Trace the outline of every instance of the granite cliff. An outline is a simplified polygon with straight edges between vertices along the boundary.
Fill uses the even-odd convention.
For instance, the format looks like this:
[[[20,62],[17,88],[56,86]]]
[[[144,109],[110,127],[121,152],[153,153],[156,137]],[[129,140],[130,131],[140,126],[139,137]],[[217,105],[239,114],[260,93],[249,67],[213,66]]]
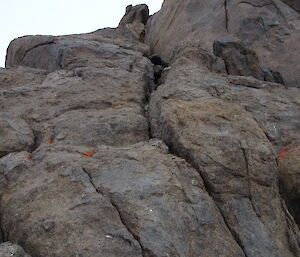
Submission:
[[[150,17],[147,5],[129,6],[117,29],[108,28],[85,34],[62,36],[26,36],[13,40],[7,49],[6,68],[0,70],[0,243],[0,256],[35,257],[277,257],[300,257],[300,72],[299,61],[300,17],[298,1],[288,0],[238,0],[165,0],[160,11]]]

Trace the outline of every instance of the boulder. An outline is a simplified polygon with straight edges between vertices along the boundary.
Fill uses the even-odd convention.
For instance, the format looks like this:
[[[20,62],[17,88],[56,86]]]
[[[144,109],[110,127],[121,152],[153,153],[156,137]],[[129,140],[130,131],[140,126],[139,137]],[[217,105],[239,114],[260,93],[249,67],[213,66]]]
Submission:
[[[124,25],[133,23],[136,21],[140,22],[145,25],[146,25],[147,22],[149,18],[149,10],[147,5],[143,4],[139,5],[134,6],[130,5],[126,7],[126,12],[124,16],[121,20],[119,24],[119,26],[124,26]]]
[[[149,18],[149,10],[147,5],[143,4],[139,5],[134,6],[130,5],[126,7],[126,12],[119,24],[119,28],[124,28],[128,30],[138,39],[143,42],[145,37],[145,26]]]

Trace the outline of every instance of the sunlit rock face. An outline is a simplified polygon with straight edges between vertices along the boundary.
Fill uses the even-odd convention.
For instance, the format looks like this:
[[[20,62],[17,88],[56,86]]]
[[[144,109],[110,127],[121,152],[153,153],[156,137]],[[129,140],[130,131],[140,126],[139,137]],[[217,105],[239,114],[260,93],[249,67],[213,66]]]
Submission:
[[[13,40],[7,50],[6,69],[0,69],[0,242],[0,256],[37,257],[239,257],[300,257],[299,206],[299,155],[300,115],[299,58],[299,15],[297,3],[292,1],[186,1],[164,0],[162,10],[150,17],[147,5],[129,6],[117,29],[100,29],[92,33],[63,36],[28,36]]]

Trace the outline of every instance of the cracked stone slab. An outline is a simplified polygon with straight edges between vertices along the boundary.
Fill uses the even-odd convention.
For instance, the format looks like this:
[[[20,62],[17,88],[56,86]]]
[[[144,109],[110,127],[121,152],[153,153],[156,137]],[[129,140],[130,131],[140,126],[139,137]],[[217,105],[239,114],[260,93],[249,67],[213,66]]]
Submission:
[[[256,113],[242,107],[247,104],[254,104],[263,111],[264,107],[253,100],[255,95],[251,91],[257,91],[270,96],[268,92],[269,87],[256,88],[246,87],[247,96],[241,98],[242,86],[236,92],[236,98],[231,98],[235,89],[229,86],[226,78],[209,72],[206,68],[190,60],[183,57],[174,62],[164,83],[151,96],[149,111],[150,123],[152,135],[162,139],[170,148],[172,152],[189,161],[200,173],[205,183],[207,190],[215,201],[221,212],[233,236],[243,250],[246,256],[260,257],[269,256],[297,256],[297,249],[293,250],[294,241],[299,240],[299,233],[292,232],[290,237],[286,236],[290,229],[286,222],[286,209],[282,206],[277,183],[277,170],[276,155],[274,149],[268,138],[259,125],[262,119],[256,119]],[[290,121],[292,130],[285,132],[291,135],[300,129]],[[282,98],[285,89],[278,86],[275,90],[282,91]],[[294,222],[291,231],[298,229]],[[294,103],[288,103],[289,109]],[[285,101],[290,101],[286,94]],[[294,111],[299,111],[295,106]],[[256,235],[252,238],[248,235]]]
[[[85,148],[56,144],[40,147],[32,156],[32,160],[20,163],[21,155],[11,154],[9,167],[4,158],[0,159],[0,166],[6,170],[5,177],[7,183],[1,187],[2,227],[5,236],[21,245],[34,256],[105,256],[157,256],[235,256],[244,257],[243,253],[229,232],[217,207],[205,190],[202,180],[198,173],[182,159],[169,154],[167,148],[161,141],[152,140],[148,143],[141,143],[126,147],[98,146],[93,157],[87,158],[81,154]]]
[[[25,150],[29,150],[34,144],[34,134],[31,128],[27,122],[21,118],[16,116],[11,113],[5,112],[0,112],[0,157],[1,157],[11,152],[15,152]]]
[[[147,86],[153,79],[152,63],[139,52],[130,48],[126,43],[127,39],[123,39],[123,46],[106,42],[98,42],[98,36],[103,39],[98,35],[84,35],[79,38],[65,38],[69,44],[66,49],[72,49],[71,53],[64,60],[74,66],[68,68],[73,70],[45,71],[23,67],[6,69],[0,72],[0,104],[3,112],[9,112],[15,116],[22,117],[36,133],[37,148],[42,143],[52,143],[63,140],[65,144],[84,145],[93,146],[99,144],[122,145],[131,144],[148,139],[149,135],[148,125],[145,116],[145,106],[147,94]],[[29,150],[28,148],[17,147],[14,151]],[[99,50],[93,52],[94,46]],[[23,38],[22,40],[30,40],[30,38]],[[85,63],[81,67],[78,63]],[[40,68],[45,68],[41,63]],[[34,78],[29,74],[35,74]],[[27,139],[23,135],[22,140]],[[9,153],[5,151],[3,155]],[[2,146],[7,149],[6,145]]]

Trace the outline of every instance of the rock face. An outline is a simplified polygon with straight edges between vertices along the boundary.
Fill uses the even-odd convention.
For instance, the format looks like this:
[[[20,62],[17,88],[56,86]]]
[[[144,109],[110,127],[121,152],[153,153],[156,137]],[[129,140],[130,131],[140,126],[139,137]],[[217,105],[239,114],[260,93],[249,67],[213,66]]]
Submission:
[[[144,41],[145,35],[145,26],[149,18],[149,10],[147,5],[143,4],[143,5],[132,6],[132,5],[127,6],[125,15],[124,16],[121,20],[119,24],[119,28],[125,28],[129,30],[135,37],[141,41]]]
[[[29,255],[25,253],[23,249],[19,246],[15,245],[10,242],[6,242],[1,244],[0,245],[0,257],[7,257],[11,256],[20,257],[30,257]]]
[[[214,41],[226,38],[231,38],[242,41],[247,47],[255,51],[261,63],[262,68],[266,68],[281,73],[285,82],[289,85],[294,86],[300,86],[299,61],[299,52],[300,26],[299,1],[263,0],[241,0],[237,1],[229,0],[189,0],[185,1],[175,0],[165,0],[162,8],[160,12],[152,17],[147,25],[146,42],[150,45],[154,52],[160,55],[167,60],[172,60],[178,48],[183,48],[187,46],[191,43],[200,45],[212,53],[213,45]]]
[[[55,37],[51,36],[28,36],[13,40],[7,51],[6,69],[0,69],[0,240],[0,255],[27,257],[23,249],[33,257],[126,257],[300,257],[299,209],[299,175],[300,89],[294,86],[284,87],[283,82],[299,82],[295,73],[288,80],[284,71],[262,59],[263,50],[248,43],[254,34],[246,35],[246,39],[229,37],[217,30],[211,30],[218,21],[212,18],[209,24],[204,21],[219,14],[217,1],[171,1],[165,0],[161,11],[150,18],[147,5],[129,6],[117,29],[105,29],[86,34]],[[263,9],[262,15],[271,15],[268,8],[273,8],[275,2],[258,3],[239,3],[242,18],[243,7]],[[291,0],[284,7],[293,18],[297,14],[295,4]],[[282,61],[293,53],[288,51],[270,60]],[[298,29],[289,25],[289,39],[294,40]],[[235,11],[233,3],[225,1],[228,10]],[[177,34],[173,25],[184,21]],[[202,44],[194,39],[203,31]],[[283,13],[279,21],[287,21]],[[272,44],[273,37],[264,40]],[[145,35],[149,45],[143,43]],[[204,20],[199,23],[199,13]],[[167,27],[160,22],[167,21]]]
[[[290,145],[280,150],[279,155],[279,167],[280,171],[279,176],[281,188],[285,199],[287,203],[290,207],[290,211],[295,218],[295,220],[300,227],[300,208],[299,204],[300,200],[300,143],[295,143],[297,144]]]

